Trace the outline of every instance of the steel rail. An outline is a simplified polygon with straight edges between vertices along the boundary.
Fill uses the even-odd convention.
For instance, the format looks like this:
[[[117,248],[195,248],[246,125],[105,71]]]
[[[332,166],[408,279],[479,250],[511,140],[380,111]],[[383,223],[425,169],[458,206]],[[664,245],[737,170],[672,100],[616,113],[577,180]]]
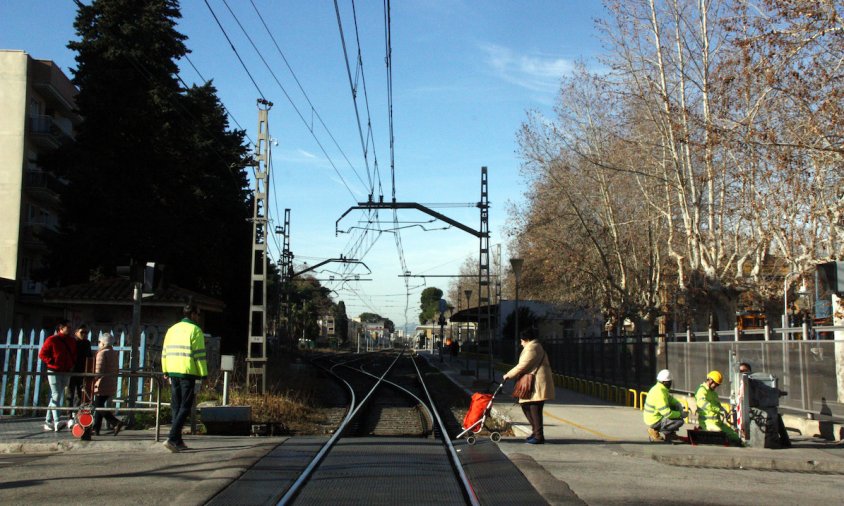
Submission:
[[[420,398],[415,394],[406,388],[392,381],[384,379],[383,382],[400,390],[410,396],[420,404],[425,410],[431,423],[431,428],[433,433],[434,417],[428,405]],[[357,369],[350,366],[344,366],[352,370],[369,376],[373,378],[378,378],[378,376],[362,369]],[[424,380],[420,377],[420,383]]]
[[[472,506],[480,506],[480,503],[460,461],[456,451],[447,432],[446,428],[434,404],[433,400],[423,379],[423,376],[417,365],[415,360],[411,360],[420,378],[420,383],[429,401],[431,410],[435,417],[436,422],[441,428],[442,439],[447,449],[453,467],[459,476],[466,498]]]
[[[356,415],[363,405],[368,401],[383,379],[387,375],[404,352],[402,351],[385,371],[359,403],[355,404],[354,399],[355,399],[354,390],[349,383],[334,372],[334,368],[344,364],[336,364],[326,370],[331,374],[341,381],[346,384],[350,391],[353,400],[350,405],[350,409],[337,429],[302,472],[295,482],[289,487],[285,493],[277,503],[277,506],[282,506],[290,504],[297,495],[327,454],[341,437],[347,426]]]

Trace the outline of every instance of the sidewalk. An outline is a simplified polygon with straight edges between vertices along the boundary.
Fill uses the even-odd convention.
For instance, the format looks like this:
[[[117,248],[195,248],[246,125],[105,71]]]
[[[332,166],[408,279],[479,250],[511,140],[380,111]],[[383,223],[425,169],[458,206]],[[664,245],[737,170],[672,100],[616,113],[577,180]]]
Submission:
[[[43,431],[43,417],[20,419],[0,416],[0,472],[4,477],[0,486],[0,504],[46,504],[81,505],[98,503],[119,505],[152,504],[200,505],[207,502],[287,438],[283,437],[213,436],[184,436],[189,449],[175,454],[170,452],[159,442],[155,442],[154,430],[123,430],[116,436],[106,432],[90,441],[75,439],[67,429],[57,432]],[[162,442],[167,436],[166,428],[162,428]]]
[[[616,405],[557,386],[555,400],[544,404],[544,430],[547,443],[536,452],[535,459],[541,466],[543,455],[553,460],[558,454],[551,449],[558,443],[577,442],[592,442],[611,446],[617,453],[633,457],[651,459],[668,465],[731,469],[749,469],[809,473],[844,474],[844,445],[830,442],[805,435],[792,437],[793,448],[777,450],[760,448],[742,448],[680,444],[649,443],[641,411],[630,407]],[[446,356],[441,363],[439,357],[422,352],[422,356],[468,393],[487,390],[488,383],[487,362],[477,364],[481,379],[461,374],[466,369],[466,360]],[[510,421],[514,432],[520,439],[530,434],[530,428],[519,407],[509,393],[513,387],[509,382],[496,398],[493,414]],[[476,364],[470,359],[468,369],[474,373]],[[500,382],[502,373],[496,370],[495,380]],[[678,434],[683,435],[691,426],[687,424]]]

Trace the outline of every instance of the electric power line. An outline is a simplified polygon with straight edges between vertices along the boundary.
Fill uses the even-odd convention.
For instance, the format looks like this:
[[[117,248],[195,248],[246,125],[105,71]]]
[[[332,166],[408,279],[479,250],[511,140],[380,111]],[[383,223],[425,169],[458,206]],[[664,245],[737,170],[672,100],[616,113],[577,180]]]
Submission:
[[[213,17],[238,59],[258,92],[259,96],[266,101],[265,97],[257,83],[249,71],[237,50],[223,27],[214,11],[208,2],[208,0],[204,0],[204,2],[211,13]]]

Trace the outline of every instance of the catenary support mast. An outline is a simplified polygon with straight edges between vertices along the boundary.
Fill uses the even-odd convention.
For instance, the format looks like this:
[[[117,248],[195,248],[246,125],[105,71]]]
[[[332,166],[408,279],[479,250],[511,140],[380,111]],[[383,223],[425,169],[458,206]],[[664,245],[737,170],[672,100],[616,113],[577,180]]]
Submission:
[[[495,336],[492,328],[491,307],[492,302],[490,276],[489,216],[488,183],[487,167],[483,166],[481,170],[481,198],[478,204],[480,214],[478,274],[478,339],[480,339],[480,329],[484,327],[481,323],[485,321],[489,361],[488,374],[490,380],[494,380],[493,363],[493,349]]]
[[[267,273],[267,227],[268,223],[267,210],[268,196],[269,156],[268,112],[273,103],[258,98],[258,131],[254,159],[254,170],[255,186],[252,224],[253,222],[251,269],[251,279],[247,367],[247,391],[255,390],[261,394],[266,393],[267,337],[266,333],[267,323],[266,313]]]

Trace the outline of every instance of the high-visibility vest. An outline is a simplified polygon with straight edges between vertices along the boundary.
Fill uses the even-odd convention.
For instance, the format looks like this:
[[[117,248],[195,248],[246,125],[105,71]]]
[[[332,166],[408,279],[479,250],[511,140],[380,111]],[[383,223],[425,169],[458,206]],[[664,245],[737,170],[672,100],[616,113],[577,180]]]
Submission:
[[[705,426],[706,422],[720,421],[723,416],[723,410],[718,396],[715,390],[709,389],[705,383],[700,385],[695,394],[697,420],[700,426]]]
[[[188,319],[184,319],[167,330],[165,337],[162,352],[162,370],[165,374],[175,377],[190,377],[203,378],[207,376],[207,368],[204,335],[200,327]]]
[[[649,426],[654,424],[665,418],[674,419],[680,419],[682,406],[670,393],[666,386],[658,382],[650,390],[647,395],[643,409],[643,421]]]

